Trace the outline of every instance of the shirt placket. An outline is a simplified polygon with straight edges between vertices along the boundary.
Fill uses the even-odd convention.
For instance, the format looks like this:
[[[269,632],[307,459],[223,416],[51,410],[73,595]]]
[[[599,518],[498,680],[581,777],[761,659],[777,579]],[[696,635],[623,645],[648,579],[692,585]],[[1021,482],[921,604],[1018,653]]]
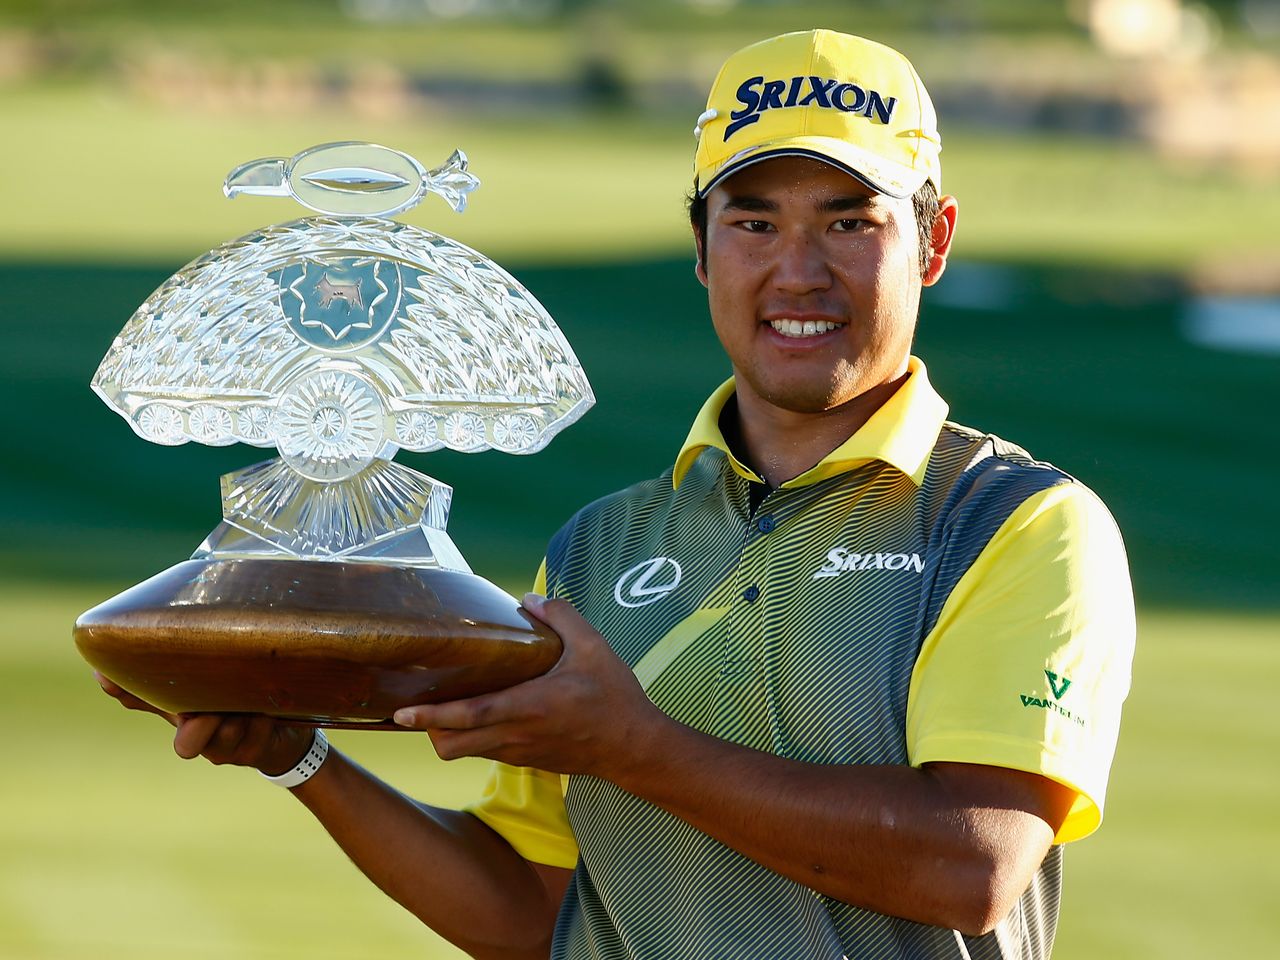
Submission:
[[[717,679],[715,726],[717,735],[758,749],[771,750],[777,746],[765,657],[767,609],[773,598],[767,576],[771,552],[778,538],[787,496],[786,491],[772,491],[747,519],[743,533],[740,555],[735,571],[731,607]]]

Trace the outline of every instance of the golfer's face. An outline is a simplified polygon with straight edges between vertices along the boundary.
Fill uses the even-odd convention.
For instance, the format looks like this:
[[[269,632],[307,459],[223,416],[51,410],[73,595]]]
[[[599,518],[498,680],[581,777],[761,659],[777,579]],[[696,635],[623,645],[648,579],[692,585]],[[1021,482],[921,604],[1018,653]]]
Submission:
[[[917,232],[910,200],[898,200],[878,194],[842,170],[809,158],[779,157],[753,165],[728,178],[709,193],[704,279],[708,288],[712,321],[734,368],[739,390],[750,390],[773,406],[797,412],[821,412],[838,406],[904,373],[915,325],[921,286]]]

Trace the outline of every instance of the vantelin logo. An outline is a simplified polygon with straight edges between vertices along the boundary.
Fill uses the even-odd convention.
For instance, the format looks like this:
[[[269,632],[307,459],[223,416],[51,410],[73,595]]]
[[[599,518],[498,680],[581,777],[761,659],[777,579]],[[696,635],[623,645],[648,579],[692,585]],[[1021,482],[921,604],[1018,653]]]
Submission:
[[[851,552],[842,547],[835,547],[828,552],[826,563],[814,573],[813,579],[820,579],[838,576],[843,573],[854,571],[885,570],[893,571],[906,570],[919,574],[923,572],[923,560],[918,553],[870,553],[862,554]]]
[[[1087,726],[1085,717],[1062,706],[1058,701],[1065,696],[1072,683],[1071,679],[1048,670],[1044,670],[1044,674],[1049,683],[1052,698],[1038,696],[1033,694],[1020,694],[1019,698],[1024,708],[1033,708],[1053,712],[1082,727]]]
[[[682,569],[676,560],[665,557],[655,557],[637,564],[623,573],[616,583],[614,594],[616,602],[623,607],[633,608],[645,606],[660,600],[675,590],[679,584],[682,576]]]

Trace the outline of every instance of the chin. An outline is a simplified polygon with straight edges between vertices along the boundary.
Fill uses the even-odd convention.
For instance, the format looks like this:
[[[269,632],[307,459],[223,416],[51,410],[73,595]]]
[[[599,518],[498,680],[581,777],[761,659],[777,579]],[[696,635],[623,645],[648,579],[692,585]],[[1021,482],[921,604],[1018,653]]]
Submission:
[[[763,398],[773,406],[796,413],[809,414],[817,414],[827,412],[841,405],[844,401],[837,390],[829,386],[809,385],[783,387],[762,392]]]

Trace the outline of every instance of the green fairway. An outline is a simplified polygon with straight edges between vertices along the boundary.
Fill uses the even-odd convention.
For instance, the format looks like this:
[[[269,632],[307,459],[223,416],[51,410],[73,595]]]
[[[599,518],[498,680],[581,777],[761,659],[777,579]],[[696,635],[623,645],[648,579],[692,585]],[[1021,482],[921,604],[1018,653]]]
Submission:
[[[368,884],[291,798],[247,771],[180,762],[168,749],[168,727],[154,717],[125,712],[99,693],[69,639],[73,616],[113,588],[9,587],[0,596],[6,615],[0,658],[6,772],[0,790],[0,956],[17,960],[158,960],[180,956],[276,960],[398,956],[451,957],[454,953]],[[1280,878],[1270,851],[1280,840],[1272,810],[1278,782],[1274,764],[1280,742],[1271,714],[1270,685],[1280,669],[1279,617],[1150,612],[1142,616],[1135,690],[1128,705],[1103,829],[1068,850],[1066,896],[1057,960],[1133,960],[1263,956],[1274,934],[1272,894]],[[412,734],[335,733],[334,742],[419,799],[458,806],[477,793],[486,767],[477,762],[440,763],[424,737]]]
[[[183,956],[203,958],[301,958],[406,955],[459,956],[366,882],[286,793],[262,782],[251,770],[220,770],[180,761],[168,748],[169,727],[157,718],[124,712],[100,693],[68,637],[67,626],[81,608],[101,597],[102,589],[6,588],[0,597],[6,612],[0,655],[3,694],[0,717],[9,732],[3,752],[6,768],[0,791],[0,956],[17,960],[118,960]],[[476,794],[484,763],[441,764],[424,737],[334,733],[334,741],[412,793],[457,806]]]
[[[691,178],[692,123],[702,105],[692,100],[666,112],[626,114],[563,113],[462,116],[442,111],[380,117],[345,107],[274,112],[187,111],[129,99],[110,89],[43,87],[0,91],[0,124],[39,148],[35,157],[0,154],[0,257],[24,260],[143,261],[177,267],[212,247],[266,224],[297,218],[306,212],[292,201],[221,197],[221,181],[235,165],[259,156],[289,155],[315,143],[352,138],[378,141],[408,151],[429,167],[442,163],[456,146],[466,150],[483,184],[462,217],[432,196],[403,219],[448,235],[505,261],[588,262],[686,251],[689,243],[682,198]],[[956,255],[981,260],[1088,264],[1170,270],[1242,257],[1262,270],[1275,265],[1275,243],[1267,225],[1280,217],[1280,189],[1226,172],[1171,166],[1138,146],[1053,136],[969,131],[947,127],[944,161],[946,189],[960,197],[962,212]]]
[[[1276,932],[1275,891],[1280,888],[1280,869],[1274,856],[1280,837],[1274,811],[1280,778],[1275,759],[1280,753],[1280,727],[1275,723],[1271,688],[1280,671],[1280,617],[1140,611],[1134,690],[1126,709],[1104,824],[1097,835],[1068,849],[1060,945],[1054,960],[1139,960],[1208,957],[1261,957],[1273,955]]]

